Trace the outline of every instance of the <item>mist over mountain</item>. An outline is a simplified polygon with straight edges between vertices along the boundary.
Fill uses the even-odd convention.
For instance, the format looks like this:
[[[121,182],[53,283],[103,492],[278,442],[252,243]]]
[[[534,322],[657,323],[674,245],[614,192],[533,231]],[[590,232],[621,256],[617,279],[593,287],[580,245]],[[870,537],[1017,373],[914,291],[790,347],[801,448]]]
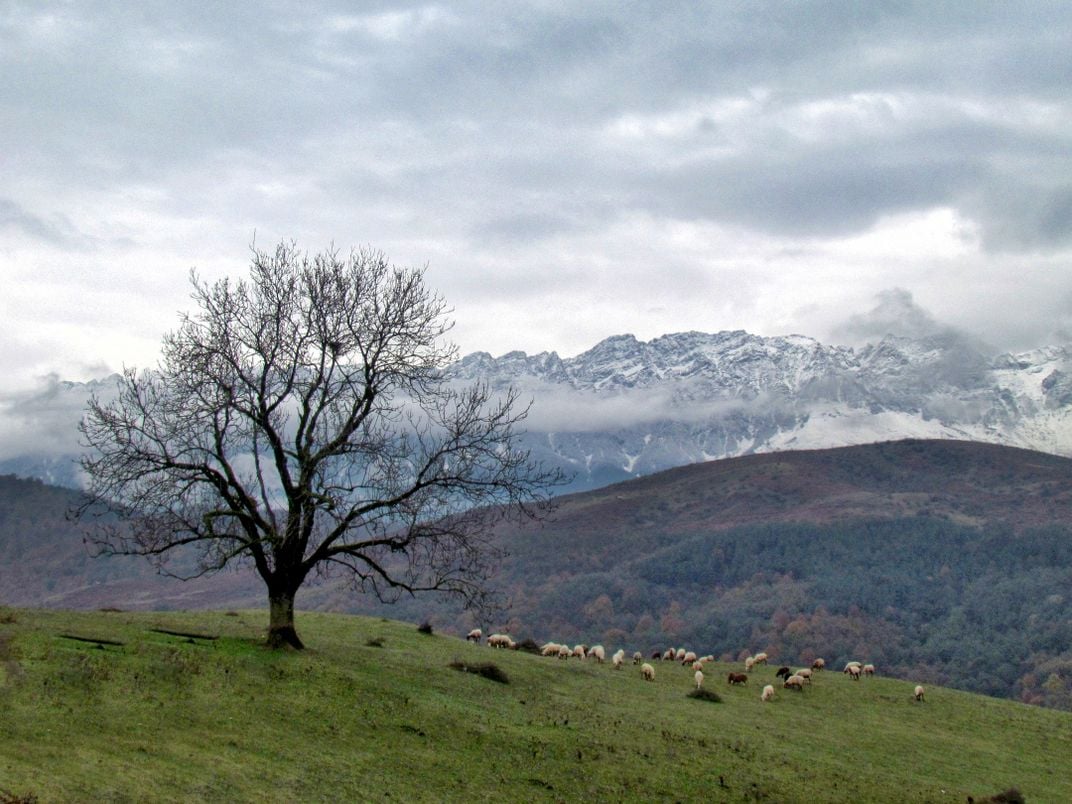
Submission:
[[[564,491],[588,489],[681,465],[755,453],[864,444],[903,438],[953,438],[1017,446],[1062,455],[1072,455],[1072,348],[1058,345],[1015,354],[995,354],[973,339],[926,319],[856,348],[826,345],[803,335],[764,337],[742,331],[674,333],[644,343],[631,335],[611,336],[577,357],[511,352],[496,358],[484,351],[469,354],[447,369],[449,378],[460,383],[483,381],[496,388],[517,387],[532,403],[524,443],[538,459],[563,468],[574,480]],[[88,383],[68,383],[51,376],[33,391],[0,399],[0,471],[77,488],[77,424],[90,394],[110,394],[115,377]],[[851,322],[857,334],[868,335],[876,324],[872,317]]]

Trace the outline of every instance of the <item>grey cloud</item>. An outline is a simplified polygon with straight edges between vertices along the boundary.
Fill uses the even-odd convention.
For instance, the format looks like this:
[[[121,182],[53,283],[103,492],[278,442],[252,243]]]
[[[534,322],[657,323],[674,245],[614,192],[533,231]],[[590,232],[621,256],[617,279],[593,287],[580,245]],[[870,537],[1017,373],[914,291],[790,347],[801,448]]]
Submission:
[[[866,313],[853,315],[836,330],[836,337],[856,342],[878,340],[888,335],[916,339],[948,333],[950,328],[940,323],[928,312],[916,304],[911,293],[903,288],[891,288],[876,294],[874,307]]]

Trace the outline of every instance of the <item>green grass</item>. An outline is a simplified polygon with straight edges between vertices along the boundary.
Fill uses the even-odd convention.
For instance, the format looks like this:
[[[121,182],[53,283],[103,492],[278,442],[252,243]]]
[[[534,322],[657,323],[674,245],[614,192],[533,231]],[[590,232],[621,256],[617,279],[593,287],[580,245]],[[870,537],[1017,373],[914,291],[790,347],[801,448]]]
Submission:
[[[825,802],[962,802],[1016,785],[1030,802],[1072,802],[1072,714],[931,687],[925,704],[912,701],[912,683],[879,677],[853,682],[837,672],[820,673],[811,689],[799,694],[779,689],[773,703],[758,700],[763,684],[773,682],[774,667],[759,668],[744,688],[727,686],[727,665],[708,665],[705,685],[719,692],[721,703],[691,699],[692,670],[657,662],[655,683],[641,681],[639,670],[493,650],[450,637],[420,634],[414,624],[339,615],[301,613],[297,623],[307,651],[275,654],[261,647],[264,613],[87,613],[0,609],[0,794],[50,801],[371,801],[633,800]],[[506,684],[449,667],[452,661],[475,668],[492,661],[507,677]],[[159,628],[221,635],[218,640],[193,643],[149,630]],[[106,647],[60,638],[63,633],[124,642]]]

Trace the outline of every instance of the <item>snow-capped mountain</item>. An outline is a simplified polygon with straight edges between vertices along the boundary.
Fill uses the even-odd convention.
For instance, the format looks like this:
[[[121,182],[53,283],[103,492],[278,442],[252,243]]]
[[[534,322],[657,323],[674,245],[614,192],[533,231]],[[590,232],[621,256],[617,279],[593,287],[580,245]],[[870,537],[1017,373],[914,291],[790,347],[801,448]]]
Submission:
[[[609,338],[576,358],[562,359],[552,352],[529,356],[515,351],[496,359],[485,353],[470,354],[452,368],[452,375],[463,380],[483,379],[495,386],[513,385],[534,399],[527,444],[540,458],[575,472],[575,488],[585,488],[688,463],[756,452],[841,446],[913,437],[966,439],[1006,444],[1072,456],[1072,351],[1058,346],[1016,355],[990,356],[954,332],[916,340],[891,336],[858,350],[825,345],[805,336],[761,337],[739,331],[708,334],[693,332],[667,335],[645,343],[627,335]]]
[[[575,477],[570,489],[588,488],[684,464],[757,452],[842,446],[906,438],[956,438],[1018,446],[1072,456],[1072,348],[1048,347],[1020,354],[987,355],[982,348],[951,332],[917,340],[891,336],[857,350],[827,345],[805,336],[763,337],[735,331],[710,334],[694,332],[670,334],[645,343],[628,334],[608,338],[581,355],[564,359],[552,352],[530,355],[515,351],[496,358],[485,352],[471,353],[449,368],[450,379],[460,382],[483,381],[497,388],[516,387],[533,402],[525,441],[537,458],[563,467]],[[90,392],[107,393],[115,379],[86,384],[54,382],[44,391],[0,402],[0,472],[39,477],[55,484],[74,485],[75,428]],[[33,429],[47,426],[46,437],[32,437]],[[13,426],[14,416],[27,426]]]

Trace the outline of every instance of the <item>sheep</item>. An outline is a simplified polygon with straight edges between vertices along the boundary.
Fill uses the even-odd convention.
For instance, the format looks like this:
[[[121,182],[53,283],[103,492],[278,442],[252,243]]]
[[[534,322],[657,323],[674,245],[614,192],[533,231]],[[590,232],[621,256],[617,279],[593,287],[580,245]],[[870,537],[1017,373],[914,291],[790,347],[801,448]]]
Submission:
[[[794,689],[798,691],[803,691],[805,681],[800,675],[792,675],[784,681],[783,686],[788,689]]]
[[[596,645],[588,650],[588,658],[595,658],[598,663],[602,664],[605,660],[605,651],[603,645]]]
[[[687,651],[683,648],[678,648],[673,658],[678,662],[682,662]]]
[[[684,655],[681,660],[682,665],[690,665],[698,660],[698,657],[696,653],[692,651],[687,651]]]
[[[769,702],[773,697],[775,691],[773,685],[766,685],[763,689],[761,695],[761,700],[765,702]]]
[[[572,651],[568,645],[560,645],[558,651],[558,658],[564,660],[569,659],[572,655]]]
[[[549,642],[542,646],[540,650],[541,656],[557,656],[561,646],[557,643]]]
[[[822,658],[816,658],[812,665],[812,669],[816,671],[823,671],[825,668],[825,660]]]
[[[728,685],[734,685],[741,684],[746,685],[748,680],[747,674],[730,672],[728,675]]]
[[[647,681],[654,681],[655,677],[655,671],[653,666],[648,663],[644,663],[641,668],[641,674],[643,679]]]
[[[672,648],[668,648],[662,655],[661,659],[664,661],[673,661],[676,655],[676,651]]]
[[[623,649],[619,649],[612,657],[612,662],[615,669],[620,670],[624,662],[625,655],[625,651]]]
[[[860,661],[849,661],[845,666],[844,673],[848,673],[850,667],[854,666],[858,667],[858,668],[862,666]]]
[[[509,649],[516,649],[516,644],[509,635],[497,633],[489,636],[487,640],[487,645],[492,648]]]
[[[583,644],[579,644],[574,646],[571,656],[576,658],[585,659],[587,648]]]
[[[709,654],[702,657],[700,657],[699,661],[706,663],[714,661],[714,656]]]
[[[745,659],[744,667],[745,665],[745,671],[748,672],[752,670],[755,660],[753,656],[750,656]]]
[[[701,670],[696,670],[694,674],[694,679],[697,691],[701,688],[704,679],[704,675]]]
[[[875,672],[875,666],[872,664],[865,664],[862,669],[863,674],[866,676],[873,676]]]
[[[780,667],[776,673],[776,678],[787,679],[792,673],[791,668],[787,666]]]
[[[768,661],[768,655],[764,652],[759,652],[754,657],[754,665],[759,665],[761,664],[766,665]]]
[[[812,670],[808,668],[804,668],[797,670],[795,674],[802,677],[806,683],[811,683]]]
[[[642,663],[643,659],[642,652],[637,651],[632,654],[632,661],[634,665],[638,665]]]
[[[920,702],[924,702],[924,687],[921,685],[917,685],[914,690],[914,697],[915,701]]]
[[[479,643],[482,637],[482,629],[478,628],[474,628],[467,634],[466,639],[467,641],[471,641],[475,643]]]
[[[849,675],[852,680],[857,681],[860,679],[861,674],[861,670],[860,666],[856,665],[849,665],[843,672]]]
[[[699,671],[703,669],[704,665],[703,661],[698,660],[692,663],[692,669],[695,671]]]
[[[661,662],[663,656],[663,652],[659,651],[654,651],[651,656],[651,660],[660,660]]]

